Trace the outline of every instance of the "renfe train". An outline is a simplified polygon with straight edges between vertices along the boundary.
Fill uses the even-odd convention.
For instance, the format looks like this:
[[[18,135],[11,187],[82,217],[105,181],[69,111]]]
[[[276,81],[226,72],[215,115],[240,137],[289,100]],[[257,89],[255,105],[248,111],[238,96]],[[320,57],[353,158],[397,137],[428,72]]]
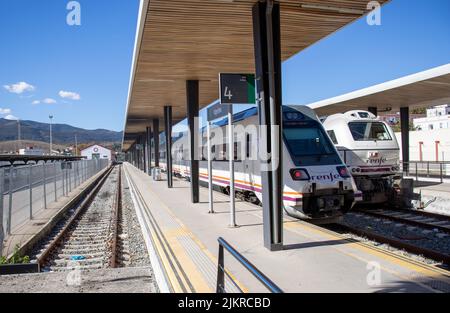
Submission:
[[[371,113],[366,111],[350,111],[345,113],[341,113],[329,116],[322,122],[327,132],[353,176],[357,187],[363,194],[363,199],[362,203],[376,204],[388,202],[395,197],[395,188],[399,186],[401,179],[401,175],[399,166],[400,158],[400,149],[394,133],[390,126]]]
[[[340,156],[313,110],[304,106],[287,107],[283,106],[283,124],[282,137],[283,161],[282,159],[284,189],[282,197],[285,211],[291,216],[319,223],[334,223],[355,205],[356,198],[361,196],[358,192],[352,178]],[[259,158],[254,156],[258,153],[259,139],[259,132],[249,131],[251,125],[258,126],[258,112],[255,107],[233,115],[233,122],[235,129],[234,152],[235,156],[235,186],[237,197],[256,203],[262,201],[261,171]],[[227,158],[228,140],[225,135],[221,142],[214,142],[212,148],[213,156],[213,184],[224,192],[229,193],[230,178],[229,171],[229,162]],[[177,176],[189,178],[190,174],[189,161],[184,159],[184,147],[187,147],[187,133],[175,138],[172,151],[173,159],[173,171]],[[200,166],[200,178],[203,183],[208,183],[207,150],[202,148]],[[229,121],[225,118],[214,124],[215,129],[223,129],[222,133],[226,134],[225,128]],[[161,143],[161,161],[165,156],[164,145]],[[166,164],[161,162],[161,169],[166,170]],[[203,136],[203,146],[206,147],[206,136]]]

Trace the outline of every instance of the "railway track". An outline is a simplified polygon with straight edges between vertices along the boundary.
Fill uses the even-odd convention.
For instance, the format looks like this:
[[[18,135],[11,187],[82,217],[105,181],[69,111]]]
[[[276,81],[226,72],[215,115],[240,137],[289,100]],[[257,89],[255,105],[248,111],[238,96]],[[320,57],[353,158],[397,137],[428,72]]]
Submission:
[[[444,215],[427,212],[411,210],[406,210],[381,209],[377,210],[357,210],[357,212],[372,216],[406,224],[419,227],[426,229],[436,229],[445,233],[450,234],[450,216],[446,216]]]
[[[120,248],[119,230],[120,226],[119,218],[121,210],[121,166],[116,166],[109,169],[98,183],[80,204],[73,208],[68,219],[60,222],[46,239],[42,241],[39,247],[34,253],[33,261],[39,263],[41,270],[46,271],[61,271],[70,270],[75,267],[81,269],[98,269],[108,267],[114,268],[118,265],[122,248]]]
[[[381,244],[386,244],[397,249],[403,250],[412,254],[422,256],[435,262],[444,264],[448,268],[450,264],[450,217],[426,212],[407,210],[375,209],[358,209],[346,215],[344,222],[337,224],[330,225],[328,229],[341,233],[347,233],[362,237]]]

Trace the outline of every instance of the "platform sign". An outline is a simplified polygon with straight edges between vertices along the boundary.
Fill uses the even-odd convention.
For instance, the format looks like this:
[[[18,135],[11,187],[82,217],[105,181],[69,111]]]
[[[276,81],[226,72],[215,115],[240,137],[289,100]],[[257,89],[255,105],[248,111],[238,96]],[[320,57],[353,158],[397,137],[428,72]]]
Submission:
[[[207,119],[209,122],[219,118],[227,116],[228,113],[230,109],[230,106],[228,105],[224,105],[221,103],[217,103],[207,109]]]
[[[220,73],[219,82],[220,100],[221,104],[256,104],[255,87],[255,74],[238,74]]]

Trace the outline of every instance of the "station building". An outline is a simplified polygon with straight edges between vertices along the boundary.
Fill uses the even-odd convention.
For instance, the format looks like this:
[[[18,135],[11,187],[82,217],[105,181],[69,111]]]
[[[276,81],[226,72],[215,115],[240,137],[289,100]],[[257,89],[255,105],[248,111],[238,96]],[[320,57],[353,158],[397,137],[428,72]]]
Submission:
[[[85,157],[89,160],[94,159],[106,159],[111,160],[112,158],[112,154],[111,150],[100,145],[95,144],[88,147],[82,150],[81,151],[81,156]]]

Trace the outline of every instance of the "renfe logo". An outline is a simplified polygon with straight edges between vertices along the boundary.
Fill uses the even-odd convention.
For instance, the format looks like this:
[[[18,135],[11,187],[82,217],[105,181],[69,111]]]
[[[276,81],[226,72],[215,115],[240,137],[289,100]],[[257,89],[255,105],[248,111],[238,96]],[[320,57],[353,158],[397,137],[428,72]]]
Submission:
[[[337,181],[341,179],[341,177],[339,174],[335,174],[331,173],[330,174],[320,175],[315,175],[311,176],[311,181],[328,181],[332,182]]]
[[[381,165],[387,162],[387,158],[385,157],[381,157],[377,159],[371,159],[373,158],[366,160],[367,165],[368,164],[370,164]]]

